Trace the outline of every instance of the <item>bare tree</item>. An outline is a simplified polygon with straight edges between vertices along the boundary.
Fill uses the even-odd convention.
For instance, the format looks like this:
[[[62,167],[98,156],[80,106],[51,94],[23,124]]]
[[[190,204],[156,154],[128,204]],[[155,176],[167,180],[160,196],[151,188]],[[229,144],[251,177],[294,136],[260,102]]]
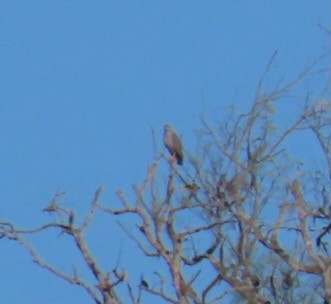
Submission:
[[[90,210],[81,224],[75,221],[75,212],[59,205],[57,200],[61,194],[57,194],[45,210],[58,215],[57,220],[33,229],[19,229],[10,223],[0,222],[0,234],[2,238],[16,241],[23,246],[37,264],[70,283],[83,287],[94,303],[128,303],[128,297],[133,304],[144,303],[145,296],[152,296],[157,303],[221,303],[225,299],[245,303],[331,303],[331,266],[329,236],[331,228],[330,188],[331,171],[331,107],[329,91],[330,87],[329,69],[319,70],[325,56],[313,63],[294,79],[285,83],[281,82],[270,90],[264,88],[274,60],[273,55],[257,87],[256,95],[248,112],[237,116],[234,110],[229,114],[228,118],[215,128],[202,118],[202,128],[199,138],[201,150],[196,156],[189,156],[189,164],[180,169],[165,156],[156,152],[155,159],[149,167],[144,182],[134,188],[135,200],[127,199],[122,191],[117,192],[122,207],[99,203],[99,198],[102,188],[98,189],[92,202]],[[155,270],[143,272],[139,283],[132,282],[116,267],[110,271],[102,270],[86,243],[85,232],[98,209],[118,219],[121,227],[148,259],[154,260]],[[69,236],[94,277],[95,283],[84,280],[76,269],[70,274],[59,271],[56,267],[45,262],[31,244],[25,240],[25,235],[38,233],[51,229],[56,229]],[[320,98],[311,99],[309,92],[304,96],[300,108],[281,104],[311,75],[317,75],[325,78],[326,87]],[[307,137],[306,160],[293,156],[296,152],[296,138],[303,135]],[[287,125],[278,115],[290,110],[293,114]],[[131,226],[120,219],[127,214],[133,215],[135,219]],[[318,155],[310,156],[309,151],[313,143],[319,147]],[[311,162],[312,158],[324,165],[320,168]]]

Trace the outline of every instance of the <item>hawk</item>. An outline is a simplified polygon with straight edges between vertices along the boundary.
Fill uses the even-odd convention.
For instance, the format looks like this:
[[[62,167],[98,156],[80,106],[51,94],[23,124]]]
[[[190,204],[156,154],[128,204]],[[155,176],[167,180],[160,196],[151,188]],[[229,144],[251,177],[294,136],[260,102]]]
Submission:
[[[183,157],[182,144],[180,139],[170,124],[166,124],[164,127],[164,144],[172,156],[176,159],[178,164],[181,165],[183,164]]]

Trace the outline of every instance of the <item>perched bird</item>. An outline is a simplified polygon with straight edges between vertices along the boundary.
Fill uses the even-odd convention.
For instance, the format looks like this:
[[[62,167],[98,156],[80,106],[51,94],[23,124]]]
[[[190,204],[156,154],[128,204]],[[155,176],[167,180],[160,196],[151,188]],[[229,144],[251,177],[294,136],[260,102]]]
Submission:
[[[180,139],[176,133],[173,129],[170,124],[166,124],[164,127],[164,144],[172,156],[176,159],[178,164],[181,165],[183,164],[183,157],[182,144]]]

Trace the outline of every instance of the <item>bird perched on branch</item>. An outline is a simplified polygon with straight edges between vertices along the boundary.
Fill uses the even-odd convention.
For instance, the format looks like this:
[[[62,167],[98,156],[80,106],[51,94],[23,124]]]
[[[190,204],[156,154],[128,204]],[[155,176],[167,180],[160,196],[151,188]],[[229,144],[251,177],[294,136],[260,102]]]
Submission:
[[[181,165],[183,164],[183,157],[182,144],[180,139],[170,124],[166,124],[164,127],[164,144],[172,156],[176,159],[178,164]]]

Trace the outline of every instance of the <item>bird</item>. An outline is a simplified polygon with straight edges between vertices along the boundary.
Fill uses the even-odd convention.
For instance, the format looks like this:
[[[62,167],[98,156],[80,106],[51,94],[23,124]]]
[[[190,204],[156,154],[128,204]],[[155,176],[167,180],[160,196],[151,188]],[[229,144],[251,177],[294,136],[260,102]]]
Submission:
[[[167,148],[169,152],[177,161],[178,165],[183,165],[183,157],[182,144],[180,139],[170,124],[165,124],[164,129],[164,144],[166,148]]]

